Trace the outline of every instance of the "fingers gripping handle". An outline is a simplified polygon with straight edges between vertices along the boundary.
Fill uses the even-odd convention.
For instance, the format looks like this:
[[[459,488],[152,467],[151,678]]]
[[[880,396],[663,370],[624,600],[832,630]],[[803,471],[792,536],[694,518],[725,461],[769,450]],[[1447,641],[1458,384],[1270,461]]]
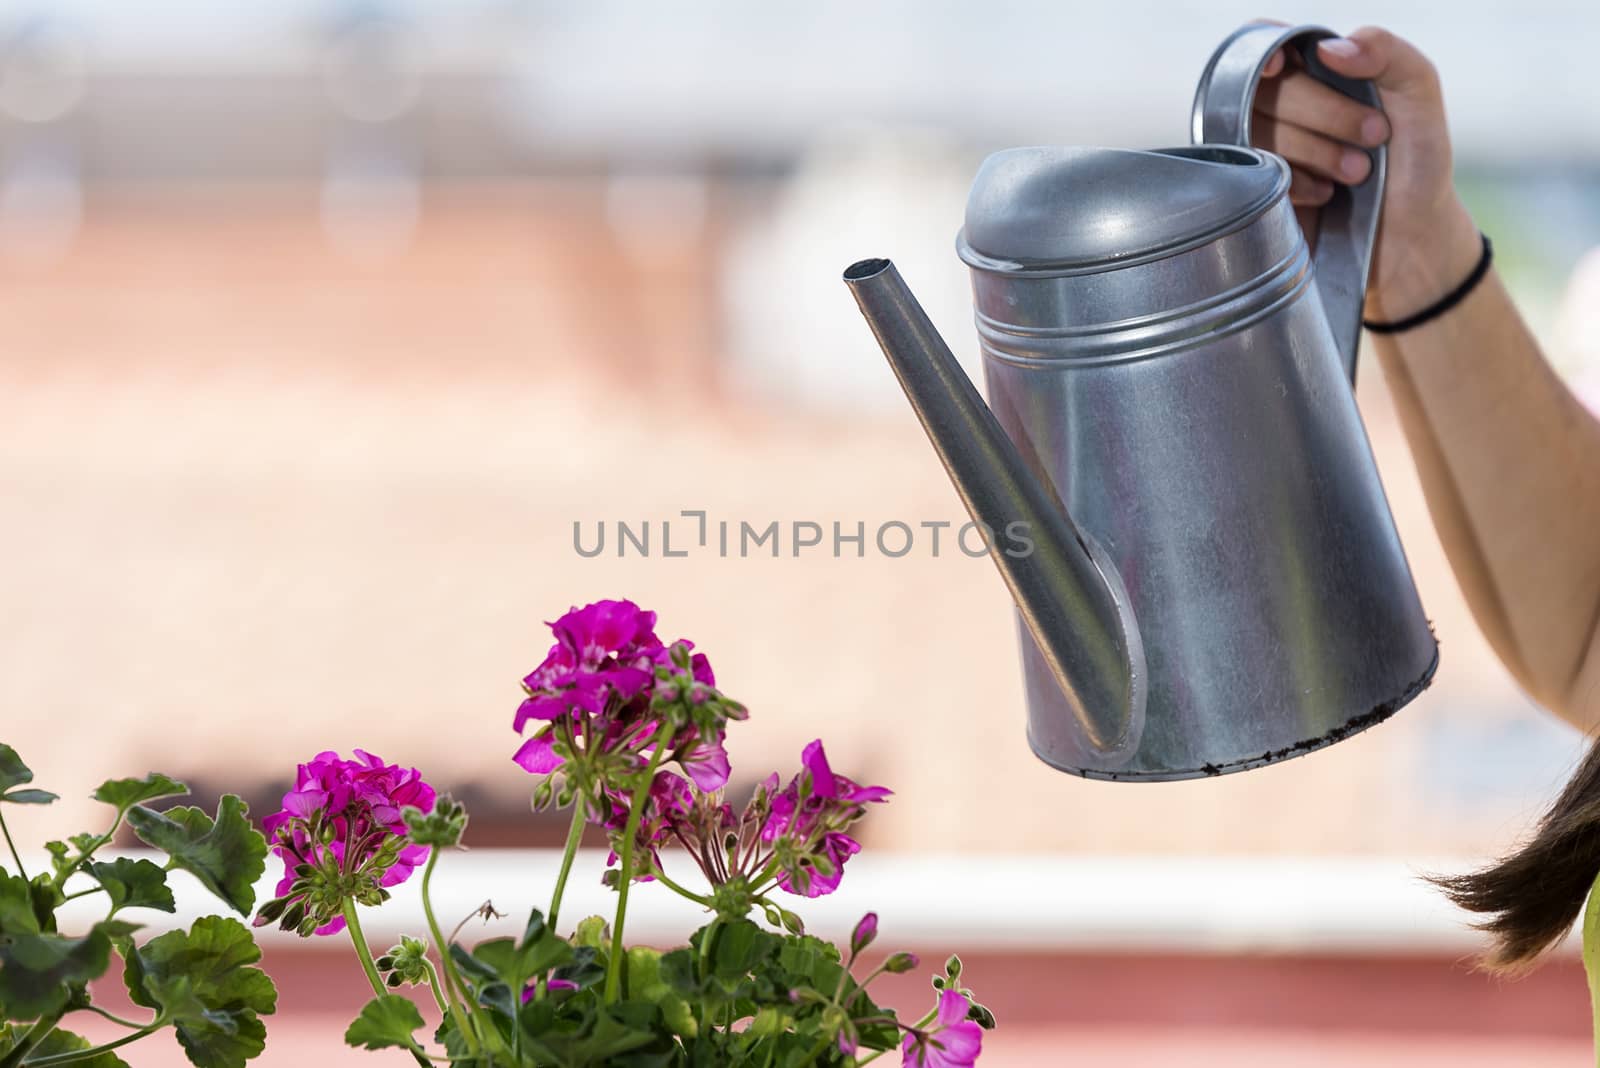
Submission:
[[[1279,49],[1292,49],[1309,75],[1363,104],[1380,109],[1379,92],[1371,81],[1346,78],[1327,68],[1318,57],[1316,42],[1337,35],[1318,26],[1287,27],[1260,23],[1246,25],[1227,38],[1211,57],[1198,84],[1192,115],[1193,142],[1250,146],[1252,105],[1264,66]],[[1321,209],[1314,259],[1315,283],[1349,378],[1354,381],[1362,312],[1383,195],[1386,165],[1386,147],[1367,150],[1372,164],[1368,178],[1358,186],[1337,185],[1330,201]]]

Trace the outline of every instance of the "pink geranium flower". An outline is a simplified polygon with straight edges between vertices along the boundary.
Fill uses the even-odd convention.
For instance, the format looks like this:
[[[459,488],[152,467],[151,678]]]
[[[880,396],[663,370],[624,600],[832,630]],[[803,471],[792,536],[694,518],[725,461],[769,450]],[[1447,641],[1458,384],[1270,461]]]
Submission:
[[[764,890],[772,881],[788,892],[810,897],[824,896],[839,887],[846,861],[862,848],[846,831],[866,813],[866,804],[884,802],[892,792],[880,786],[862,786],[830,769],[820,741],[814,741],[803,751],[801,771],[782,790],[776,773],[761,782],[741,814],[736,815],[720,791],[701,790],[692,796],[693,804],[664,810],[664,835],[652,839],[652,844],[670,837],[680,842],[714,888],[741,881]],[[863,938],[875,931],[876,917],[863,920]]]
[[[284,861],[285,871],[275,891],[277,898],[290,897],[289,905],[308,902],[310,888],[296,879],[295,868],[307,864],[318,867],[331,855],[339,870],[354,877],[364,875],[381,888],[402,884],[427,857],[429,847],[406,843],[395,849],[391,838],[405,839],[407,832],[401,810],[407,806],[431,812],[437,795],[416,769],[392,765],[358,748],[353,760],[344,760],[335,752],[325,751],[298,767],[295,787],[283,796],[283,809],[263,819],[263,829],[274,853]],[[332,915],[315,929],[320,936],[336,933],[346,926],[342,916]],[[381,871],[372,867],[381,860]]]
[[[981,1052],[982,1029],[978,1023],[967,1018],[970,1003],[967,997],[957,990],[947,989],[940,995],[935,1025],[927,1031],[908,1031],[902,1042],[903,1064],[909,1068],[972,1068]]]
[[[665,645],[654,632],[656,615],[627,600],[605,600],[571,610],[549,626],[557,639],[542,663],[522,681],[527,695],[514,716],[513,728],[520,733],[532,723],[541,724],[512,757],[516,763],[532,774],[549,775],[561,769],[568,757],[580,754],[591,766],[593,781],[618,780],[647,764],[665,716],[674,716],[664,759],[675,761],[702,790],[715,790],[726,784],[730,769],[724,745],[726,720],[745,716],[743,707],[717,693],[711,664],[687,639]],[[603,808],[597,793],[590,798],[596,810]]]
[[[602,600],[580,608],[575,607],[549,625],[557,640],[542,663],[522,681],[528,696],[519,707],[512,728],[520,733],[530,719],[553,720],[571,714],[603,715],[609,703],[629,704],[650,689],[654,681],[654,668],[665,648],[653,631],[656,615],[627,600]]]
[[[860,851],[860,844],[845,831],[865,814],[865,804],[884,802],[893,792],[881,786],[862,786],[832,771],[820,740],[814,740],[802,753],[802,769],[781,792],[776,790],[776,776],[768,781],[772,791],[771,812],[761,834],[769,844],[787,840],[791,848],[780,853],[793,858],[785,867],[778,884],[788,892],[813,898],[833,892],[841,881],[846,860]],[[819,858],[826,862],[819,866],[814,861]]]

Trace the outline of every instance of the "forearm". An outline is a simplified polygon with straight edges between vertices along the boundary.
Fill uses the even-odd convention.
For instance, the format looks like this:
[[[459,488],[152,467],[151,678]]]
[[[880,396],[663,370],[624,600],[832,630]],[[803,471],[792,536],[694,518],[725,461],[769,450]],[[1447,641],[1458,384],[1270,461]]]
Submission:
[[[1600,606],[1600,423],[1579,403],[1546,362],[1497,275],[1493,271],[1459,306],[1423,325],[1395,335],[1368,334],[1390,383],[1436,527],[1470,606],[1491,644],[1531,696],[1586,730],[1600,721],[1600,655],[1592,655]],[[1433,236],[1401,273],[1406,282],[1375,293],[1368,314],[1387,320],[1407,315],[1446,292],[1470,271],[1480,246],[1466,212],[1452,204]]]

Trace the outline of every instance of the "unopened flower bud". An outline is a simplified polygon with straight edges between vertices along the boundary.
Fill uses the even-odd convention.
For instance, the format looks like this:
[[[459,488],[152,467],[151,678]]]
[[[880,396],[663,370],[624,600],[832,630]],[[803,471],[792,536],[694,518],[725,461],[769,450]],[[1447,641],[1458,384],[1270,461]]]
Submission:
[[[262,926],[277,921],[289,907],[290,899],[286,898],[276,898],[267,902],[260,908],[254,921],[254,926]]]
[[[899,952],[889,956],[884,965],[885,971],[891,974],[900,974],[909,972],[916,969],[920,965],[920,960],[914,953],[906,952]]]
[[[996,1020],[991,1010],[976,1002],[972,1002],[969,1007],[968,1018],[978,1023],[980,1027],[986,1030],[993,1030],[996,1026]]]
[[[877,936],[878,918],[876,912],[868,912],[858,922],[851,935],[850,949],[852,954],[858,954],[873,942]]]
[[[948,959],[945,965],[945,973],[952,980],[959,979],[962,969],[962,963],[957,955],[951,955]]]

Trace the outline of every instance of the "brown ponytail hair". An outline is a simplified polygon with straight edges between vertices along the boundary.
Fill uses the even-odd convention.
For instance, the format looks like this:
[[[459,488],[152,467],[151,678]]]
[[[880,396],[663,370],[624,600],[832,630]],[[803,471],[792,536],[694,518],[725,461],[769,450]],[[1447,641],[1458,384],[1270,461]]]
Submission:
[[[1486,917],[1473,926],[1492,935],[1495,944],[1483,963],[1490,969],[1505,972],[1524,971],[1571,930],[1600,871],[1600,747],[1595,745],[1556,801],[1541,818],[1530,840],[1500,861],[1475,873],[1430,878],[1457,906]]]

